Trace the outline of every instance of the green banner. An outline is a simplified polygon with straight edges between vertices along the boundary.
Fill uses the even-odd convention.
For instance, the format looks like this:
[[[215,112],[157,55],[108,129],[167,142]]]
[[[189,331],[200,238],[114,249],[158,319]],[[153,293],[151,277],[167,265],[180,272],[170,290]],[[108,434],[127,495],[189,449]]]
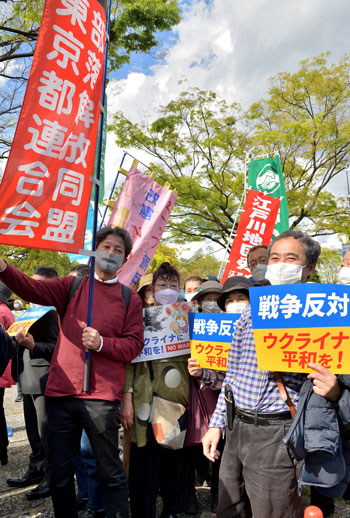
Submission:
[[[276,236],[289,229],[288,207],[285,187],[283,173],[279,157],[277,154],[275,159],[267,158],[260,160],[252,160],[249,164],[248,183],[248,187],[261,192],[272,197],[281,199],[279,212],[274,229],[273,236]]]
[[[107,130],[107,96],[105,94],[103,127],[102,136],[101,160],[100,175],[99,201],[99,204],[102,204],[104,197],[104,187],[105,165],[106,144]],[[100,131],[99,130],[96,145],[95,159],[94,168],[94,177],[96,177],[97,163],[98,148],[100,135]],[[95,187],[93,186],[91,193],[91,200],[95,200]]]

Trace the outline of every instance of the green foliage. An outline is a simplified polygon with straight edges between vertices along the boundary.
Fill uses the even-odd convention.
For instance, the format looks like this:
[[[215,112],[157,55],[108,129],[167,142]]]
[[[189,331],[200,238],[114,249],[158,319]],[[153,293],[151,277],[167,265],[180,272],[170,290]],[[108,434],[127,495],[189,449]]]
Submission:
[[[173,189],[177,190],[179,194],[167,227],[171,232],[172,240],[179,243],[209,239],[224,246],[229,238],[230,232],[234,221],[232,216],[239,204],[243,190],[243,163],[248,141],[245,131],[237,123],[241,114],[237,104],[228,104],[214,93],[193,88],[182,92],[177,99],[160,108],[160,117],[151,123],[135,124],[125,118],[122,113],[117,113],[109,129],[115,133],[118,145],[122,147],[137,148],[147,152],[153,161],[149,166],[156,172],[158,181],[162,182],[169,181]]]
[[[75,263],[70,263],[67,254],[48,250],[41,250],[10,246],[0,245],[0,256],[23,272],[30,276],[32,276],[34,269],[39,266],[50,266],[55,268],[60,276],[68,275],[71,268]]]
[[[338,275],[342,259],[342,254],[340,250],[336,250],[332,249],[322,248],[321,254],[319,259],[317,263],[317,267],[315,273],[319,273],[318,274],[320,278],[320,282],[327,283],[338,283]]]
[[[338,197],[326,190],[330,181],[338,175],[344,174],[350,163],[350,124],[349,120],[350,108],[350,57],[345,55],[337,64],[328,64],[329,54],[321,55],[301,62],[299,70],[293,74],[285,72],[279,74],[271,79],[268,98],[252,105],[247,114],[253,133],[254,154],[268,154],[272,156],[276,153],[280,155],[286,186],[290,219],[292,228],[298,226],[314,235],[326,235],[338,232],[344,235],[350,236],[350,212],[347,206],[345,197]]]

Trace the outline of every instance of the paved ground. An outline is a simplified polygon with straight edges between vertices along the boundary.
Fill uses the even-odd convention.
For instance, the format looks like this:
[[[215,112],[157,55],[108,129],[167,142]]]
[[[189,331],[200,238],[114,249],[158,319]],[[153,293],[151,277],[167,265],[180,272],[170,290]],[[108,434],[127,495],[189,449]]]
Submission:
[[[13,430],[13,435],[10,439],[9,452],[9,461],[8,465],[0,467],[0,516],[6,518],[52,518],[54,517],[50,498],[32,503],[25,499],[25,494],[29,488],[19,489],[12,489],[7,486],[6,479],[10,477],[18,477],[26,470],[29,451],[29,445],[26,436],[24,425],[22,407],[22,403],[15,403],[14,400],[16,396],[16,386],[5,391],[5,409],[8,426],[11,426]],[[199,514],[191,518],[208,518],[216,516],[209,512],[210,506],[210,492],[208,488],[197,488],[197,494],[199,499],[201,510]],[[333,518],[350,518],[350,505],[342,501],[336,502],[336,512]],[[159,501],[159,507],[157,515],[159,516],[161,511],[161,505]],[[181,518],[190,518],[190,515],[182,514]],[[308,506],[308,497],[305,497],[305,506]],[[288,518],[288,511],[284,517]]]

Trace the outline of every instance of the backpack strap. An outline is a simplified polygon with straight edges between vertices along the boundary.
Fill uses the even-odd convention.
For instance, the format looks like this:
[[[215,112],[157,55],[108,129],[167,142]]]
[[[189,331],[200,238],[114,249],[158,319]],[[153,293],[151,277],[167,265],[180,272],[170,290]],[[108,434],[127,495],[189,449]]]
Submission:
[[[64,308],[63,313],[61,318],[63,318],[64,314],[65,314],[69,304],[72,299],[74,294],[80,285],[84,278],[85,277],[74,277],[72,282],[70,286],[66,302]]]
[[[129,307],[130,303],[131,295],[131,290],[130,288],[123,284],[121,284],[121,294],[126,306],[127,312]]]
[[[294,418],[296,414],[296,409],[292,401],[284,384],[283,379],[281,373],[277,372],[273,372],[273,376],[275,380],[282,399],[286,404],[287,405],[292,416],[292,418]]]

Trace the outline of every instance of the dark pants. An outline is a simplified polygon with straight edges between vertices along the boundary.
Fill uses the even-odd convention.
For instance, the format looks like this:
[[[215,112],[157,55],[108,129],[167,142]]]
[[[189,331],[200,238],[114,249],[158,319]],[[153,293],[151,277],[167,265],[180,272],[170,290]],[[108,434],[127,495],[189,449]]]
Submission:
[[[5,388],[0,388],[0,460],[6,461],[7,457],[7,448],[9,441],[8,442],[7,426],[4,409],[4,396]]]
[[[85,431],[83,431],[80,444],[81,454],[76,461],[76,475],[78,486],[78,496],[83,499],[87,499],[87,508],[93,512],[102,510],[106,508],[106,489],[104,485],[101,481],[97,471],[96,463],[90,443]]]
[[[131,514],[133,518],[155,518],[156,514],[156,502],[158,487],[163,501],[163,514],[179,514],[183,509],[187,486],[187,478],[184,449],[174,450],[164,448],[155,443],[150,441],[143,447],[137,447],[135,443],[131,443],[129,475],[130,499]]]
[[[219,499],[217,513],[217,518],[251,518],[252,516],[262,518],[299,518],[303,517],[301,499],[298,495],[297,472],[297,464],[282,440],[291,425],[291,420],[278,421],[269,420],[267,426],[262,426],[244,423],[236,417],[232,431],[227,431],[226,441],[219,474]]]
[[[117,402],[73,398],[69,397],[49,397],[49,435],[50,447],[52,499],[56,518],[77,518],[74,479],[74,460],[78,452],[82,429],[84,429],[90,441],[96,462],[99,476],[106,486],[107,496],[107,518],[128,517],[128,484],[119,455],[118,440],[118,430],[120,422],[119,410]]]
[[[32,450],[29,459],[29,473],[44,473],[46,481],[49,481],[49,464],[48,421],[47,400],[45,396],[41,394],[35,395],[27,394],[23,394],[23,402],[24,416],[27,436]]]

